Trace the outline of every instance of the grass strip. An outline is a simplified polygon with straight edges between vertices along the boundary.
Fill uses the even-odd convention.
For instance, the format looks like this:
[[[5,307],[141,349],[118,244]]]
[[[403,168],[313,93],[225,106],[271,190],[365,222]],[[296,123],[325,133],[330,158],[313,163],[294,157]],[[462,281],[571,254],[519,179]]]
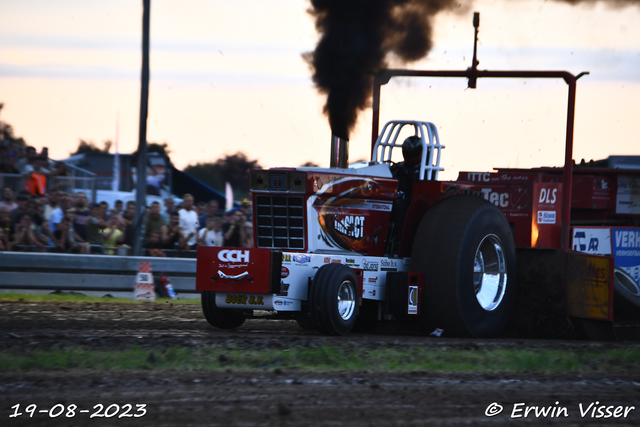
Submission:
[[[37,350],[19,354],[8,351],[0,352],[0,371],[58,370],[75,369],[126,370],[144,368],[158,370],[235,369],[239,370],[254,369],[295,368],[306,370],[433,371],[444,372],[526,372],[607,373],[640,371],[640,347],[620,348],[595,352],[584,350],[528,350],[506,349],[435,351],[431,348],[360,350],[351,346],[345,347],[325,346],[312,348],[304,347],[295,347],[287,349],[259,349],[228,348],[222,347],[194,348],[174,347],[163,350],[150,350],[137,347],[120,351],[102,351],[77,348],[44,350]]]
[[[78,293],[62,293],[52,292],[54,293],[31,294],[9,293],[0,293],[0,303],[20,302],[35,303],[83,303],[87,302],[92,303],[118,303],[145,304],[150,303],[145,301],[136,301],[131,298],[117,298],[109,296],[97,297],[89,296]],[[171,300],[164,298],[162,299],[156,299],[153,303],[160,304],[164,304],[168,301],[174,304],[200,304],[200,298],[178,299]]]

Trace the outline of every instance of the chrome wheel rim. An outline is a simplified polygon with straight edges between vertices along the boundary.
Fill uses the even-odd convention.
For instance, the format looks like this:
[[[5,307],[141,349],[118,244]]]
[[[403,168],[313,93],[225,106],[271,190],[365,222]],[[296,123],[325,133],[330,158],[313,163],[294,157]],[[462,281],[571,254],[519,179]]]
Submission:
[[[341,284],[338,290],[337,300],[338,312],[340,316],[343,320],[349,320],[352,316],[355,310],[355,295],[353,286],[351,282],[345,279]]]
[[[477,248],[474,261],[473,279],[476,298],[480,306],[487,311],[493,311],[499,306],[505,294],[507,286],[507,264],[504,249],[500,238],[495,235],[491,234],[484,237]]]

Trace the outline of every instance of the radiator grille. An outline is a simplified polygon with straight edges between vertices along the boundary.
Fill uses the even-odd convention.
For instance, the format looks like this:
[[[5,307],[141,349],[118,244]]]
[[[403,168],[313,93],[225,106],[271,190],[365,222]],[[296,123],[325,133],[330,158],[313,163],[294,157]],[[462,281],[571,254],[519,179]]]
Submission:
[[[296,249],[304,249],[305,236],[304,217],[304,197],[291,196],[281,196],[261,195],[256,197],[256,207],[257,243],[258,247],[263,248]]]

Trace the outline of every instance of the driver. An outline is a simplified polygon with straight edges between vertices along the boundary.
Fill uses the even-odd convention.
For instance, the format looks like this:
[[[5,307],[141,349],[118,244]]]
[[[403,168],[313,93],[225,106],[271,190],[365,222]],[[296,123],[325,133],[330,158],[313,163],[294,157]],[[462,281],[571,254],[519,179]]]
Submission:
[[[422,145],[420,136],[411,136],[406,138],[402,145],[403,162],[392,165],[391,170],[394,177],[398,179],[398,193],[392,209],[391,222],[390,243],[389,252],[393,253],[397,253],[399,243],[406,214],[410,205],[412,196],[413,181],[418,180],[420,172],[420,166],[422,158]]]
[[[409,188],[398,188],[401,190],[409,190],[412,185],[411,181],[419,179],[420,168],[420,164],[422,157],[422,149],[421,138],[418,136],[411,136],[406,138],[402,145],[402,152],[404,161],[396,164],[392,166],[392,173],[394,177],[398,178],[399,182],[399,186],[403,187],[408,186]]]

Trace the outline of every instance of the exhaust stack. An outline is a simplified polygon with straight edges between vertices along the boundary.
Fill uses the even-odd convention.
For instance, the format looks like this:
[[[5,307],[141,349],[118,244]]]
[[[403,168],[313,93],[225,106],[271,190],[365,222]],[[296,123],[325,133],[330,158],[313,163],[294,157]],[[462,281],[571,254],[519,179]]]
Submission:
[[[348,154],[349,140],[345,138],[342,138],[332,134],[331,139],[331,149],[330,168],[348,168]]]

